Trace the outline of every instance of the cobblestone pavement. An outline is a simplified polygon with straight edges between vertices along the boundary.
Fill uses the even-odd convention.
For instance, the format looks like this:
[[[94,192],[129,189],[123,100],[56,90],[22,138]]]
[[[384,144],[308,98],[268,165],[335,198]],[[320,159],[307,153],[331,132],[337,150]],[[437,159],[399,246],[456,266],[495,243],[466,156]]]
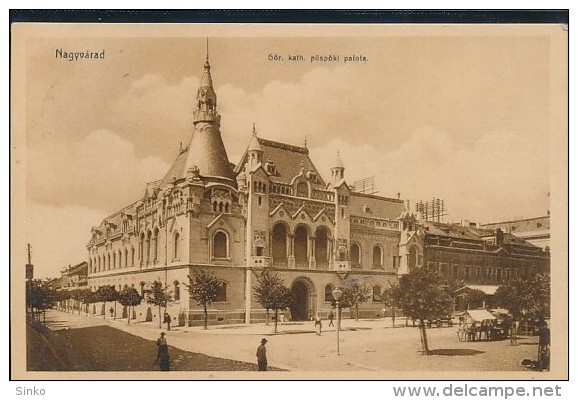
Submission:
[[[427,371],[456,371],[445,375],[454,379],[461,373],[469,371],[496,371],[494,377],[499,378],[501,371],[518,371],[522,380],[537,375],[521,366],[521,361],[526,358],[535,359],[537,350],[537,339],[533,337],[521,337],[517,346],[511,346],[509,341],[475,342],[458,342],[455,327],[433,328],[428,330],[429,344],[433,354],[429,356],[419,355],[420,339],[419,330],[411,326],[407,327],[398,319],[396,327],[392,327],[390,319],[356,321],[347,319],[342,321],[340,348],[341,355],[337,355],[337,343],[335,327],[324,331],[320,337],[315,334],[313,322],[287,323],[278,326],[278,333],[274,333],[272,325],[259,324],[245,325],[214,326],[204,331],[202,327],[176,327],[166,333],[168,343],[178,349],[205,354],[215,357],[255,364],[255,349],[263,337],[267,337],[268,358],[271,366],[300,373],[299,377],[308,377],[307,371],[321,371],[326,374],[337,372],[348,372],[348,378],[374,377],[376,372],[390,371],[394,372]],[[126,320],[113,321],[99,316],[87,316],[51,310],[48,317],[74,329],[91,326],[107,325],[151,341],[159,335],[158,323],[141,322],[128,324]]]

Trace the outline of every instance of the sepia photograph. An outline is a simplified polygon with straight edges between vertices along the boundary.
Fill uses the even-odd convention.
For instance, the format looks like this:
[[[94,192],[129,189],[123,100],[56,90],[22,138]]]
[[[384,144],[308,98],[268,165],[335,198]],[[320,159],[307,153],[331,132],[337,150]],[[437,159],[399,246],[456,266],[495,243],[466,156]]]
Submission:
[[[568,25],[560,24],[39,24],[22,22],[11,25],[11,227],[10,293],[11,379],[24,380],[294,380],[488,379],[543,380],[568,379]]]

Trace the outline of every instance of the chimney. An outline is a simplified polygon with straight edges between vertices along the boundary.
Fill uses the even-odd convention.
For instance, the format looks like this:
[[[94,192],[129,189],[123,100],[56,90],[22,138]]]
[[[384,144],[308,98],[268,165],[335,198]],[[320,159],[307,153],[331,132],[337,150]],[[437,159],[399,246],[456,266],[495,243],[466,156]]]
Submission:
[[[504,235],[503,231],[499,228],[496,231],[496,245],[500,247],[504,246],[503,245],[504,239]]]

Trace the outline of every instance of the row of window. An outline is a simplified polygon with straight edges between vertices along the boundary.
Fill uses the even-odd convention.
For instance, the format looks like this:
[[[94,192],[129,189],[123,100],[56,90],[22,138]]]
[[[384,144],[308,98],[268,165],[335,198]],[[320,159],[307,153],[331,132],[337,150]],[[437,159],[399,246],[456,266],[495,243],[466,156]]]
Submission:
[[[453,265],[450,270],[449,265],[439,262],[438,271],[445,275],[451,274],[451,277],[468,279],[472,278],[481,279],[485,278],[489,280],[494,280],[498,282],[507,281],[518,277],[519,273],[518,269],[486,267],[468,267],[470,266],[461,267],[458,265]],[[435,266],[436,262],[429,262],[428,264]]]
[[[369,226],[385,227],[383,228],[398,229],[400,224],[396,221],[378,221],[370,220],[367,222]],[[362,224],[362,225],[366,223],[365,219],[359,219],[355,218],[351,221],[355,224]]]
[[[89,268],[92,273],[108,270],[131,266],[135,266],[135,249],[131,245],[130,252],[128,248],[112,252],[94,257],[89,260]],[[138,255],[141,265],[145,262],[154,262],[158,261],[158,229],[153,236],[150,230],[146,236],[143,232],[140,237]],[[229,258],[229,242],[228,235],[223,231],[219,230],[213,235],[212,246],[212,257],[217,258]],[[179,259],[181,238],[179,233],[175,232],[173,236],[172,250],[170,255],[173,261]]]
[[[372,252],[372,259],[371,268],[382,268],[384,260],[383,259],[383,248],[379,245],[374,245]],[[359,244],[353,243],[350,249],[350,258],[352,266],[356,267],[360,267],[362,262],[361,257],[361,248]]]
[[[376,285],[371,288],[372,300],[372,302],[379,303],[383,302],[382,301],[383,289],[380,285]],[[327,302],[333,302],[334,298],[332,293],[335,288],[332,284],[328,284],[325,286],[324,295],[324,301]]]
[[[181,285],[179,281],[175,280],[170,291],[173,301],[178,302],[181,298]],[[215,302],[227,302],[227,285],[224,281],[223,284],[219,288],[217,292],[217,297]],[[140,283],[139,294],[144,297],[146,286],[145,281]],[[120,283],[117,290],[120,291],[122,290],[122,286]],[[93,287],[92,290],[96,291],[98,287]],[[135,284],[131,284],[131,288],[135,288]],[[124,285],[125,287],[128,285]]]

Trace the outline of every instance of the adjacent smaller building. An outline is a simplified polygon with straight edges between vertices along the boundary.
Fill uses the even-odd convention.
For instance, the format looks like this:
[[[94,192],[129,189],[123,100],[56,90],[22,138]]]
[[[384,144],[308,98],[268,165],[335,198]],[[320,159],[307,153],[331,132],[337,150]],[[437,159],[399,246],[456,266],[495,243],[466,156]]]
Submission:
[[[493,230],[500,229],[505,232],[512,234],[537,246],[549,251],[550,247],[550,215],[547,216],[493,223],[481,225],[483,229]]]
[[[448,224],[417,220],[415,216],[408,215],[403,219],[404,229],[400,246],[400,274],[406,273],[416,266],[433,266],[455,283],[457,287],[470,284],[498,286],[518,277],[525,278],[536,273],[550,273],[550,253],[543,249],[523,239],[499,229],[493,230],[479,228],[474,224],[467,223],[457,224]]]
[[[75,265],[70,265],[61,270],[61,277],[55,279],[46,283],[50,288],[57,291],[62,290],[70,291],[78,289],[84,289],[88,288],[88,263],[85,261]]]

